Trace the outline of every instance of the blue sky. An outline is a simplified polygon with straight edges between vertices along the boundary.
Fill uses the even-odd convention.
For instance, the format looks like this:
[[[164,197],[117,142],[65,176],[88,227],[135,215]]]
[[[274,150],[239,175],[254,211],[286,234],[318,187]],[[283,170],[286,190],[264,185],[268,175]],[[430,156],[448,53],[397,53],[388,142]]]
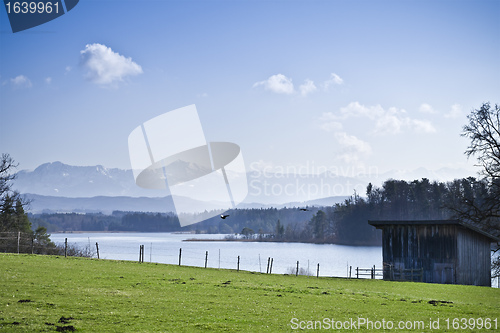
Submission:
[[[247,168],[268,167],[279,168],[306,166],[314,174],[314,168],[374,169],[379,170],[427,168],[433,170],[446,167],[474,169],[463,153],[468,143],[460,134],[468,113],[483,102],[500,103],[500,1],[141,1],[97,1],[83,0],[71,11],[57,19],[24,32],[12,34],[4,7],[0,11],[0,151],[9,153],[20,165],[20,169],[32,169],[43,163],[57,161],[74,165],[102,165],[109,167],[130,168],[127,139],[133,129],[149,119],[168,111],[196,103],[207,141],[228,141],[240,144]]]

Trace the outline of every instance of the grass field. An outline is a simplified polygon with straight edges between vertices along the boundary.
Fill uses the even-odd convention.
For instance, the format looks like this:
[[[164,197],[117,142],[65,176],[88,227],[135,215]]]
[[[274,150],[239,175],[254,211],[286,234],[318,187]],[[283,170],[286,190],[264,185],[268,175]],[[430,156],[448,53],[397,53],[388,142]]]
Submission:
[[[60,331],[101,332],[195,332],[199,331],[258,332],[271,332],[294,331],[309,327],[329,331],[332,325],[347,327],[352,321],[360,331],[451,332],[471,331],[486,332],[500,331],[500,289],[482,287],[415,283],[298,276],[271,275],[241,271],[209,269],[159,264],[51,256],[0,254],[0,332],[51,332]],[[398,329],[401,320],[403,329]],[[483,329],[477,329],[482,323]]]

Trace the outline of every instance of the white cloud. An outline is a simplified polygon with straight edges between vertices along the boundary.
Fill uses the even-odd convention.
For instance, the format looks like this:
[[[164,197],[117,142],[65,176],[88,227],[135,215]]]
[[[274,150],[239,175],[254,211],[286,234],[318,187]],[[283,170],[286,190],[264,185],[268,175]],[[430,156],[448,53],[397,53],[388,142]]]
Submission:
[[[350,102],[347,106],[340,109],[341,114],[342,118],[357,117],[361,116],[366,117],[370,119],[375,119],[383,115],[385,112],[381,106],[379,105],[367,107],[362,105],[358,102]]]
[[[51,84],[52,80],[52,78],[51,77],[47,77],[46,79],[45,77],[45,81],[47,84]]]
[[[266,80],[254,83],[253,87],[257,87],[263,85],[265,89],[276,93],[289,94],[294,94],[294,87],[291,79],[282,74],[277,74],[273,75]]]
[[[462,108],[460,104],[454,104],[451,106],[451,110],[448,113],[444,115],[446,119],[447,118],[454,119],[459,117],[463,115],[463,113]]]
[[[339,132],[335,134],[335,138],[341,149],[340,153],[337,157],[347,163],[358,163],[362,158],[371,154],[372,152],[371,146],[366,142],[354,136],[349,135],[345,132]]]
[[[253,84],[253,87],[264,86],[265,89],[277,93],[290,95],[296,93],[293,83],[291,78],[289,78],[282,74],[271,75],[267,80],[260,81]],[[311,79],[306,79],[303,84],[299,86],[298,90],[302,96],[306,96],[311,93],[318,89],[315,83]],[[341,85],[345,82],[340,76],[334,73],[330,73],[330,78],[320,85],[326,92],[330,86],[337,85]]]
[[[318,120],[320,121],[319,128],[327,132],[335,132],[340,131],[344,128],[343,127],[342,123],[338,121],[338,118],[331,112],[324,112],[320,118]]]
[[[331,112],[324,112],[318,119],[320,123],[318,127],[325,132],[332,132],[338,148],[336,158],[337,158],[344,162],[357,164],[362,159],[372,153],[372,150],[370,144],[352,135],[347,134],[343,129],[343,124],[338,120],[342,119]]]
[[[419,133],[432,133],[437,131],[430,122],[426,120],[419,120],[410,118],[405,110],[392,107],[386,110],[379,105],[373,106],[366,106],[362,105],[358,102],[352,102],[348,106],[340,109],[341,119],[346,119],[352,117],[364,117],[374,122],[374,128],[373,133],[380,135],[396,134],[400,133],[404,130],[412,130]]]
[[[428,103],[424,103],[419,107],[419,111],[423,113],[433,114],[436,113],[436,112],[431,105],[427,104]]]
[[[335,136],[338,141],[342,146],[350,148],[355,151],[362,153],[371,153],[371,149],[370,144],[354,136],[350,135],[349,135],[345,132],[340,132],[335,134]]]
[[[80,51],[82,60],[82,65],[87,69],[86,78],[91,81],[98,84],[105,85],[111,84],[118,81],[122,81],[127,76],[131,76],[141,74],[143,73],[142,67],[136,63],[130,58],[127,58],[115,52],[110,48],[101,44],[95,43],[93,44],[87,44],[84,50]]]
[[[412,119],[411,122],[411,126],[414,130],[415,131],[419,133],[432,133],[436,132],[436,130],[434,126],[433,126],[431,122],[424,120],[420,120]]]
[[[344,80],[338,75],[334,73],[331,73],[330,78],[324,82],[323,86],[324,88],[324,90],[327,90],[331,87],[329,86],[338,85],[342,85],[344,82]]]
[[[32,87],[32,84],[30,80],[26,76],[22,75],[18,75],[17,77],[13,78],[10,79],[11,84],[15,87],[18,88],[28,88]]]
[[[381,135],[396,134],[400,133],[403,127],[408,124],[409,118],[400,115],[403,113],[405,113],[404,110],[401,112],[394,108],[390,108],[389,110],[384,112],[378,116],[375,120],[375,126],[374,133]]]
[[[312,92],[313,92],[317,89],[313,81],[308,79],[306,79],[304,83],[305,84],[300,85],[299,88],[300,92],[302,96],[305,96]]]
[[[72,67],[70,66],[66,66],[65,69],[65,74],[69,73],[72,69]]]

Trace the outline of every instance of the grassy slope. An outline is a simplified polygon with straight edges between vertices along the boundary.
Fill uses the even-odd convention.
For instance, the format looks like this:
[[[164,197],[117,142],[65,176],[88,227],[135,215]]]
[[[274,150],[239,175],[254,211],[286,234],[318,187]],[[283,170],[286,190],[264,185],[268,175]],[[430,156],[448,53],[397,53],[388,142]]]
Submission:
[[[294,317],[300,320],[321,320],[326,317],[341,320],[362,317],[374,320],[423,320],[428,326],[429,318],[439,319],[444,332],[446,318],[496,317],[500,322],[500,289],[482,287],[360,280],[287,276],[146,263],[47,256],[0,254],[0,331],[17,332],[55,331],[58,326],[73,326],[79,331],[108,332],[183,332],[204,331],[263,332],[292,331],[290,321]],[[58,323],[61,317],[73,317],[66,324]],[[430,300],[448,301],[454,303],[428,304]]]

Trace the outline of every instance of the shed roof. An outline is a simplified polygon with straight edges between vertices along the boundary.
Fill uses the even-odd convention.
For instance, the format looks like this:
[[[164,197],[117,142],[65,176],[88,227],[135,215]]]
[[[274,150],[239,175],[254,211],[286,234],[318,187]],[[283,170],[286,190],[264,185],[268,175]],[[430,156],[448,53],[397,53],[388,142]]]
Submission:
[[[395,225],[458,225],[483,235],[490,239],[494,242],[500,242],[500,238],[497,237],[474,226],[463,222],[458,220],[369,220],[368,223],[373,226],[377,228],[383,228],[384,226]]]

